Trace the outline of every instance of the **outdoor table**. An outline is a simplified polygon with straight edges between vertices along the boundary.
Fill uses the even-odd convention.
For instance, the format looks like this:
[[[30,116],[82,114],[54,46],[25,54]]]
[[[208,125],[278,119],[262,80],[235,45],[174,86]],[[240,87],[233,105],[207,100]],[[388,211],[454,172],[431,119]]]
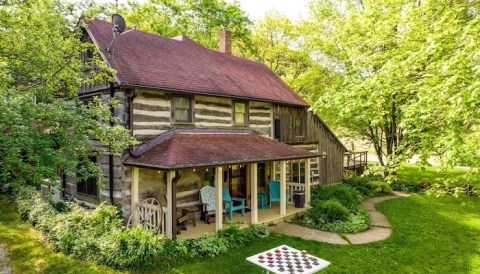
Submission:
[[[331,263],[327,261],[309,254],[305,251],[300,251],[286,245],[282,245],[254,255],[247,258],[246,260],[259,266],[265,269],[267,273],[274,273],[278,274],[289,273],[298,273],[307,274],[314,273],[323,269]]]
[[[266,209],[267,207],[267,205],[268,193],[265,193],[261,192],[257,194],[258,199],[259,203],[258,204],[258,208],[262,209]]]

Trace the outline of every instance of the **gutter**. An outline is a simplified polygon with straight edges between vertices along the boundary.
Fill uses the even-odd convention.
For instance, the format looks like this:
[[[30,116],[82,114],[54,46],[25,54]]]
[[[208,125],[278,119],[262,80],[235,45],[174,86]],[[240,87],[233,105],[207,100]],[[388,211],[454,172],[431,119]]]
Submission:
[[[114,189],[113,191],[114,185],[114,180],[113,159],[113,155],[111,151],[111,147],[109,145],[109,184],[110,196],[110,200],[111,204],[114,204],[114,199],[113,195]],[[115,91],[113,82],[110,82],[110,99],[114,99],[114,93]],[[114,109],[112,105],[110,105],[110,112],[112,117],[114,116]],[[113,121],[111,118],[110,122],[110,126],[114,125]]]

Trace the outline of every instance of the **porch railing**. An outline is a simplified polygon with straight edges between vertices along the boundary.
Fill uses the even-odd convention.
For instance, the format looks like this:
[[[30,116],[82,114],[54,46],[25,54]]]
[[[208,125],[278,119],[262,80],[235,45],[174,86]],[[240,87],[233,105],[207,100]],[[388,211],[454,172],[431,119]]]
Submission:
[[[360,167],[365,167],[367,164],[367,157],[368,153],[367,151],[364,151],[360,152],[346,152],[344,155],[344,168],[347,169],[354,170]]]
[[[288,197],[288,203],[290,204],[294,204],[293,195],[294,191],[298,190],[303,191],[305,191],[305,184],[300,183],[288,182],[287,183],[287,190],[289,194]]]

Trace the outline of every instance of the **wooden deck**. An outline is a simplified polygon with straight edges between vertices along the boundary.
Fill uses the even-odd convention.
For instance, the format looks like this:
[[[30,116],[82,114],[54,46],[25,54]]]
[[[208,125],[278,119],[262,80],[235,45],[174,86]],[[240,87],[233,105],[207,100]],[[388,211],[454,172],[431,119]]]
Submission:
[[[280,216],[279,203],[273,203],[271,209],[258,209],[258,219],[259,223],[278,223],[282,221],[286,217],[292,216],[303,211],[307,208],[295,208],[294,205],[289,204],[287,210],[286,216]],[[205,234],[215,234],[215,223],[207,224],[200,220],[199,219],[199,211],[196,216],[196,226],[195,228],[190,220],[187,225],[187,230],[181,230],[181,234],[177,235],[178,238],[185,239],[197,238]],[[234,216],[232,220],[228,220],[228,217],[224,217],[225,222],[237,223],[241,223],[240,226],[242,228],[247,227],[250,222],[251,218],[250,212],[247,212],[243,218],[240,213],[234,212]]]
[[[367,151],[363,151],[361,152],[346,152],[344,155],[344,170],[346,170],[353,171],[357,173],[361,173],[366,170],[368,166],[367,159],[368,152]]]

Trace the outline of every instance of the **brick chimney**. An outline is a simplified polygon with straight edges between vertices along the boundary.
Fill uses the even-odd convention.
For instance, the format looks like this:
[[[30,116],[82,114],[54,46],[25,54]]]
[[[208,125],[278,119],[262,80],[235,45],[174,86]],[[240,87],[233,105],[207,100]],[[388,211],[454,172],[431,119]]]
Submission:
[[[222,29],[219,34],[219,51],[224,53],[231,54],[231,42],[232,44],[231,33],[226,29]]]

